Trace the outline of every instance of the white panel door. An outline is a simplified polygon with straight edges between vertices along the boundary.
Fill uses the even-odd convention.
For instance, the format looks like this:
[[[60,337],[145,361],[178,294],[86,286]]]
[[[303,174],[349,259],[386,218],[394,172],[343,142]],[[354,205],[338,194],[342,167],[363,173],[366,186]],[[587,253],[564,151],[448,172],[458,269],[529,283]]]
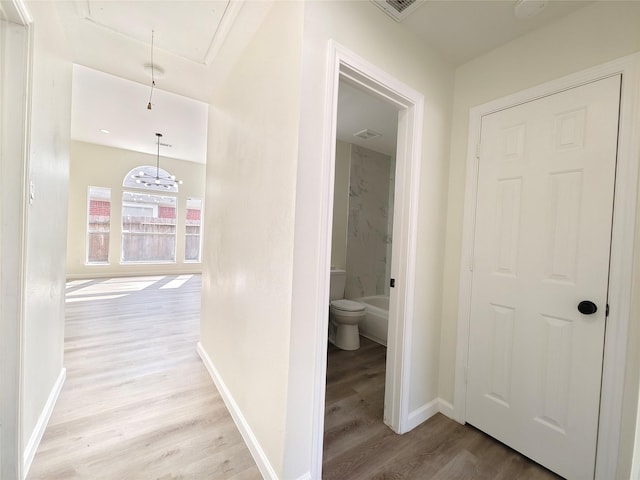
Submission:
[[[606,311],[621,77],[615,76],[488,115],[482,118],[473,267],[467,397],[467,421],[564,477],[572,479],[593,478],[594,472]],[[594,314],[579,313],[578,304],[586,299],[598,307]]]

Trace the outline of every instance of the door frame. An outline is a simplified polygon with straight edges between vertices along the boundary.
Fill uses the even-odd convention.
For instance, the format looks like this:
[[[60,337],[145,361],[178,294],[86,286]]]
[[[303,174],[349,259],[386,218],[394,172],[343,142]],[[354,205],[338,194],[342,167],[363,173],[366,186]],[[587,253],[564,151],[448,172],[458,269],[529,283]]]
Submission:
[[[23,479],[24,473],[22,419],[22,364],[24,285],[24,243],[27,220],[27,181],[29,122],[31,87],[32,16],[23,0],[8,0],[0,4],[5,30],[1,47],[4,63],[0,71],[2,94],[2,107],[0,111],[0,171],[5,181],[0,197],[0,384],[2,391],[0,398],[0,477]]]
[[[631,314],[633,261],[636,220],[636,204],[638,193],[638,174],[640,167],[640,136],[637,132],[640,127],[640,54],[633,54],[475,107],[470,110],[463,225],[463,235],[458,312],[453,418],[462,424],[466,422],[467,369],[470,323],[471,288],[473,275],[471,264],[474,240],[478,170],[478,151],[481,121],[483,116],[615,75],[622,75],[621,98],[613,217],[608,301],[612,308],[606,325],[595,475],[596,479],[616,478],[618,450],[621,430],[625,366],[627,354],[627,332]]]
[[[328,327],[327,307],[329,299],[330,265],[337,114],[339,79],[344,79],[399,108],[396,161],[396,185],[402,185],[395,190],[391,276],[396,279],[396,301],[390,304],[385,390],[384,422],[395,432],[404,433],[415,426],[411,421],[409,407],[411,344],[413,313],[420,166],[422,153],[424,96],[331,39],[329,46],[322,161],[326,175],[321,179],[324,205],[320,232],[324,248],[318,253],[320,265],[324,265],[324,273],[319,283],[318,303],[316,310],[319,314],[316,350],[316,372],[313,405],[313,444],[312,477],[320,479],[322,468]]]

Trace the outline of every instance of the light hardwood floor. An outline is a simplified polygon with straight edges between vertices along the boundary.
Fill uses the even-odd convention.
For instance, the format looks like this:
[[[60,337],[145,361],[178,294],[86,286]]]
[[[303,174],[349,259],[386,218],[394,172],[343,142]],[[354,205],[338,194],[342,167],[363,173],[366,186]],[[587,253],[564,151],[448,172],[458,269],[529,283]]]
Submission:
[[[226,479],[241,480],[260,479],[261,475],[196,352],[199,333],[200,276],[191,276],[179,287],[175,276],[97,280],[69,283],[67,290],[67,319],[65,337],[65,362],[67,379],[28,476],[28,480],[110,479],[116,480],[177,479]]]
[[[200,277],[162,276],[69,282],[67,290],[67,319],[65,337],[65,363],[68,377],[30,471],[28,480],[71,480],[75,479],[136,480],[250,480],[262,478],[196,351],[199,327]],[[463,427],[439,414],[409,433],[398,437],[382,423],[385,357],[386,349],[363,338],[361,350],[347,353],[329,345],[323,475],[325,479],[459,480],[464,479],[555,479],[554,475],[471,427]]]

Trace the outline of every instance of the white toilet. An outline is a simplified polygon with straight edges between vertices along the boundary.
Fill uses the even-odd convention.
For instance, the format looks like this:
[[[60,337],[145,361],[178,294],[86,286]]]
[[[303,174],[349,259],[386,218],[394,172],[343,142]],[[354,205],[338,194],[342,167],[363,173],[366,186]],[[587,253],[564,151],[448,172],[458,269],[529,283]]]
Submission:
[[[332,268],[330,280],[330,296],[329,319],[330,325],[329,336],[329,340],[340,349],[347,350],[357,350],[360,346],[358,325],[365,315],[365,306],[358,302],[350,300],[344,299],[344,295],[346,279],[346,271]]]

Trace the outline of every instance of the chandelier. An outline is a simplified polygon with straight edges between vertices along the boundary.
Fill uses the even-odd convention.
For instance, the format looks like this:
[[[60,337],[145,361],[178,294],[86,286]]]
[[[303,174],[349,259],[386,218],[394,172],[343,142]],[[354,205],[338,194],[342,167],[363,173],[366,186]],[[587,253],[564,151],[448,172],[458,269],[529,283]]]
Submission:
[[[156,133],[157,141],[157,157],[155,170],[153,167],[143,167],[136,173],[131,176],[137,184],[141,184],[147,187],[161,189],[172,190],[177,191],[177,185],[183,184],[182,180],[177,180],[175,175],[171,175],[160,167],[160,157],[159,153],[160,145],[160,139],[163,135],[160,133]]]

